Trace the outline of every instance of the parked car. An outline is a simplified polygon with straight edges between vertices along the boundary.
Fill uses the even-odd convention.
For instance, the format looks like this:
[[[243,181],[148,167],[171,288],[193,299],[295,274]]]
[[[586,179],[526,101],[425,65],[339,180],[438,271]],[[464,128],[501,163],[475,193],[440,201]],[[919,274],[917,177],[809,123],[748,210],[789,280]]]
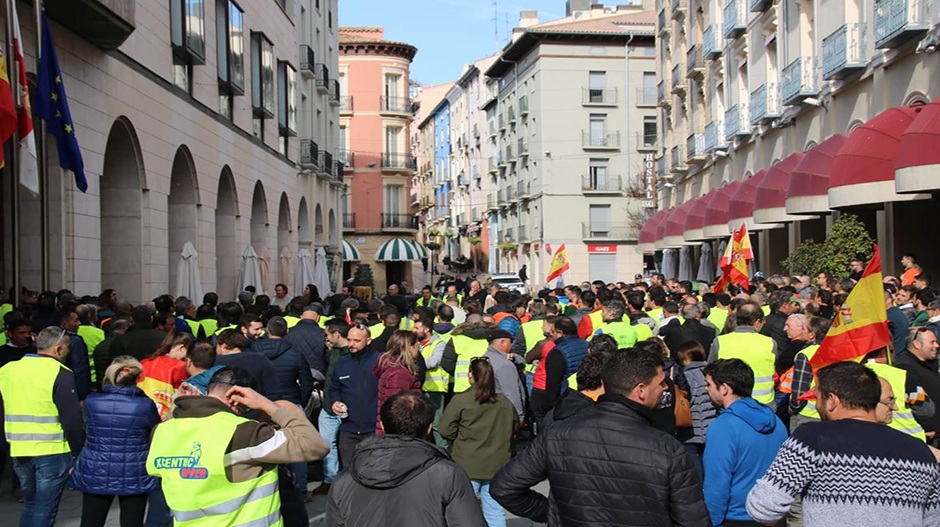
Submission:
[[[494,283],[511,291],[515,291],[525,295],[528,292],[526,287],[517,274],[511,273],[496,273],[491,276],[490,282]]]

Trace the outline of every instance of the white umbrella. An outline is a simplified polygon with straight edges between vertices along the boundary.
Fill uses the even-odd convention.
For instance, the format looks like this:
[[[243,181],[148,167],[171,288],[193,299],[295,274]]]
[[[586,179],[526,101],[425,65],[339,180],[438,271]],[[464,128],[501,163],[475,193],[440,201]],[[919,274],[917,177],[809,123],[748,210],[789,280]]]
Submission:
[[[321,297],[324,298],[330,294],[331,294],[331,287],[329,275],[327,267],[326,254],[323,248],[321,247],[316,249],[315,258],[315,265],[313,279],[312,283],[316,286]]]
[[[278,259],[278,270],[279,274],[278,279],[280,283],[289,284],[290,278],[291,255],[287,247],[283,247]]]
[[[672,278],[676,278],[678,274],[678,254],[676,249],[664,249],[663,252],[662,269],[662,273],[667,279]]]
[[[299,251],[296,269],[296,277],[294,290],[296,295],[302,294],[307,284],[313,284],[315,279],[313,263],[313,258],[308,249],[304,248]]]
[[[711,243],[706,242],[701,245],[701,255],[697,273],[696,280],[712,283],[716,277],[713,275],[714,263],[712,257]]]
[[[257,288],[257,294],[265,294],[270,289],[269,287],[271,263],[271,257],[266,247],[262,247],[261,253],[258,255],[258,259],[261,279],[260,287]]]
[[[260,266],[258,256],[252,246],[248,245],[241,257],[240,273],[236,295],[244,290],[249,285],[254,286],[257,293],[260,294],[262,289],[262,283]]]
[[[679,259],[677,276],[679,281],[685,281],[693,279],[692,272],[692,263],[691,246],[686,245],[679,248]]]
[[[194,246],[191,242],[185,242],[183,246],[180,260],[177,266],[177,270],[176,297],[184,296],[198,303],[202,301],[203,295],[203,289],[201,284],[198,260],[198,254]]]

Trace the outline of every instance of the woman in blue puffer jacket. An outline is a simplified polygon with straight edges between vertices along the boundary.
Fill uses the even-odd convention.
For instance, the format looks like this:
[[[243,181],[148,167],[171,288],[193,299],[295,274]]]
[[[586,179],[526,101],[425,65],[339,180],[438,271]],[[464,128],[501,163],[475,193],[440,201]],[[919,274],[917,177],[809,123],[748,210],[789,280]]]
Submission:
[[[84,447],[78,456],[70,482],[73,488],[83,492],[81,527],[100,527],[105,524],[110,506],[115,496],[120,498],[120,523],[122,527],[140,527],[143,523],[148,494],[159,487],[159,481],[147,474],[146,465],[152,429],[161,421],[153,400],[136,386],[143,369],[142,364],[131,356],[116,357],[106,371],[103,392],[88,395],[84,409],[87,428],[87,437]]]

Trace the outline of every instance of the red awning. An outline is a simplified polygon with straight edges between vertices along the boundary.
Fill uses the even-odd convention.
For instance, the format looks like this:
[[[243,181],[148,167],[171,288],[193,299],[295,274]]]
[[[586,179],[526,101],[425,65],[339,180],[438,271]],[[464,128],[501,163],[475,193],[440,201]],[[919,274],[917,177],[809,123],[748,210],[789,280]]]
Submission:
[[[753,215],[755,223],[767,223],[797,221],[808,218],[786,214],[786,199],[792,172],[805,156],[803,152],[796,152],[770,167],[756,192]]]
[[[714,190],[701,197],[692,200],[692,204],[689,208],[684,228],[683,235],[685,241],[690,242],[702,241],[706,238],[703,232],[705,213],[708,207],[708,203],[718,191]]]
[[[665,233],[665,229],[669,219],[676,209],[674,208],[667,209],[662,212],[663,215],[656,228],[655,245],[655,250],[661,250],[666,248],[664,243]]]
[[[718,238],[730,236],[731,232],[728,228],[730,197],[742,182],[739,179],[731,182],[724,187],[715,191],[713,196],[707,204],[704,220],[703,233],[706,238]]]
[[[786,198],[786,213],[791,214],[813,214],[830,212],[828,197],[829,182],[833,160],[845,143],[848,137],[847,133],[840,133],[832,136],[818,145],[806,152],[802,160],[792,171]]]
[[[668,248],[678,248],[687,245],[683,236],[684,228],[688,214],[688,210],[693,202],[689,201],[676,208],[666,221],[664,231],[663,245]]]
[[[940,180],[937,176],[940,171],[940,97],[924,108],[903,134],[899,143],[895,175],[896,191],[900,193],[933,191],[940,189]]]
[[[861,205],[877,204],[887,202],[917,199],[930,196],[916,195],[898,195],[895,191],[895,171],[900,138],[924,107],[901,106],[885,110],[852,132],[833,162],[829,190],[829,207],[833,209]]]
[[[768,172],[765,168],[742,182],[730,199],[729,214],[729,223],[728,227],[732,230],[740,228],[741,224],[746,224],[749,231],[753,231],[776,228],[782,226],[779,224],[771,224],[765,223],[759,224],[755,223],[753,216],[754,210],[754,205],[757,191]]]
[[[638,246],[639,250],[646,252],[651,252],[655,251],[655,243],[658,226],[664,216],[664,211],[659,211],[651,217],[641,229],[639,233]]]

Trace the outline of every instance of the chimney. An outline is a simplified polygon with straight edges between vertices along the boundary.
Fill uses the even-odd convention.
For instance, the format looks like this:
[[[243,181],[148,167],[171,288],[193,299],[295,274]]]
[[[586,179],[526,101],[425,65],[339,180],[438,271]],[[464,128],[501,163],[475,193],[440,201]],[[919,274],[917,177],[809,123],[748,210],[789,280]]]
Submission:
[[[520,11],[519,27],[524,29],[538,24],[538,11]]]

